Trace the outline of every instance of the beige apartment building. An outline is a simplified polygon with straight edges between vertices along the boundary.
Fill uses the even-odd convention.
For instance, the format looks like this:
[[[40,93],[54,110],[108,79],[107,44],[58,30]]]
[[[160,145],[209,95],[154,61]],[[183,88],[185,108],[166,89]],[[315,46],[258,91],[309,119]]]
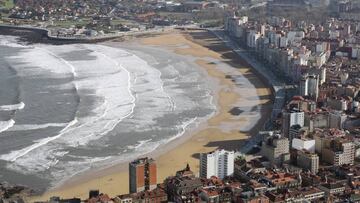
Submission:
[[[289,140],[286,138],[279,135],[276,135],[269,138],[262,142],[261,155],[267,158],[270,162],[272,164],[278,165],[283,163],[289,160],[290,159],[289,146]]]
[[[322,159],[323,161],[332,165],[333,165],[354,164],[355,154],[355,144],[349,140],[346,139],[341,137],[341,138],[323,140],[324,143],[322,151]]]
[[[297,153],[297,165],[300,167],[311,171],[311,173],[315,174],[318,172],[319,168],[319,157],[316,153],[312,153],[305,150],[299,150]]]

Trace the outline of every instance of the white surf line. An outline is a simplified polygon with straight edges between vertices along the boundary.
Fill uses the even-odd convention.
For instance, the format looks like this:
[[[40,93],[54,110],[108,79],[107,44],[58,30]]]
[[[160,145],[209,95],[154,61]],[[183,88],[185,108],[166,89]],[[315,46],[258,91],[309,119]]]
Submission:
[[[127,149],[131,150],[131,149],[135,150],[139,148],[145,144],[151,141],[152,141],[152,139],[148,139],[146,140],[141,140],[137,141],[137,142],[136,144],[127,146]]]
[[[134,80],[133,81],[135,85],[136,83],[138,78],[137,74],[134,74]],[[135,103],[138,99],[138,93],[135,92],[134,98],[135,96]],[[134,114],[132,114],[130,118],[133,118]]]
[[[11,120],[5,121],[0,121],[0,133],[1,133],[8,130],[10,128],[14,126],[15,122],[12,118]]]
[[[160,89],[164,94],[165,92],[165,94],[168,99],[168,100],[170,107],[170,111],[174,111],[176,109],[176,105],[174,101],[170,95],[164,90],[164,83],[161,77],[162,75],[161,71],[157,70],[159,69],[154,68],[159,74],[159,80],[161,81],[161,85]]]
[[[20,110],[24,109],[25,105],[25,103],[21,102],[17,104],[7,105],[0,106],[0,111],[9,111]]]
[[[46,49],[44,49],[46,52],[55,57],[61,61],[69,67],[71,68],[71,71],[74,77],[74,80],[77,76],[77,72],[76,74],[75,68],[72,64],[62,58],[58,56],[54,53]],[[95,120],[91,121],[91,123],[93,123],[100,120],[101,119],[105,117],[109,109],[106,107],[102,115],[96,118]],[[73,129],[71,129],[72,131],[82,127],[88,124],[89,123],[82,123],[84,124],[80,125]],[[73,83],[74,85],[76,90],[78,91],[78,87],[76,83],[74,81]],[[107,102],[106,98],[103,104],[104,105],[106,106]],[[89,136],[82,138],[84,139],[93,135],[94,134],[90,134]],[[94,51],[95,50],[87,49],[90,51]],[[82,101],[79,101],[79,102],[80,103]],[[102,106],[98,107],[99,108]],[[80,97],[78,98],[80,99]],[[101,135],[103,135],[102,133]]]
[[[6,161],[15,162],[17,159],[22,157],[30,152],[59,138],[63,135],[68,131],[70,127],[74,126],[78,121],[76,117],[70,122],[69,122],[67,126],[61,130],[59,134],[55,136],[41,139],[35,141],[35,144],[33,144],[28,147],[15,151],[10,152],[9,154],[1,155],[0,158],[1,159]],[[75,67],[70,64],[70,63],[58,56],[52,52],[46,49],[38,47],[34,47],[41,50],[58,59],[72,69],[71,70],[71,71],[75,79],[76,76]],[[76,84],[74,84],[76,89],[77,91],[77,87]],[[82,126],[78,126],[76,129]]]
[[[65,128],[61,130],[59,134],[55,136],[42,139],[35,141],[36,143],[28,147],[15,151],[13,151],[8,154],[7,154],[0,156],[0,159],[7,161],[14,162],[18,159],[32,151],[57,139],[63,136],[64,134],[70,132],[68,131],[73,131],[86,125],[88,123],[84,123],[72,129],[69,129],[73,126],[78,122],[77,118],[75,116],[74,120],[69,123]],[[45,49],[41,48],[38,49],[40,49],[59,59],[67,65],[72,68],[72,72],[75,76],[76,72],[74,70],[76,69],[70,63],[61,58],[57,56],[53,53]],[[135,106],[134,102],[134,98],[135,99],[131,93],[131,91],[128,87],[131,97],[132,95],[133,101],[133,106],[132,110],[127,116],[132,114]],[[95,122],[97,121],[106,115],[106,114],[108,110],[107,108],[102,115],[93,121],[91,122]],[[128,78],[128,83],[131,84],[130,73],[125,69],[121,66],[118,66],[124,69],[128,74],[129,80]],[[101,134],[101,135],[105,134],[110,131],[107,131]],[[112,129],[115,128],[115,124]]]
[[[87,49],[89,50],[103,56],[103,57],[108,59],[113,62],[116,66],[120,68],[126,72],[128,76],[128,86],[127,90],[129,94],[132,99],[130,103],[132,104],[132,107],[130,112],[124,116],[117,120],[116,124],[115,124],[108,129],[98,135],[102,136],[112,131],[117,125],[120,122],[124,119],[132,115],[134,111],[136,104],[136,97],[133,95],[132,90],[131,80],[131,76],[130,72],[126,69],[120,64],[117,61],[103,53],[99,51],[88,48]],[[81,139],[81,140],[85,139],[94,135],[95,134],[91,134],[87,136],[82,138]],[[108,110],[107,108],[104,113],[101,117],[103,117],[107,114]],[[106,127],[110,124],[108,123],[107,122]],[[100,119],[95,119],[98,120]]]
[[[39,47],[35,47],[42,50],[54,57],[58,59],[69,67],[70,67],[71,71],[71,72],[73,75],[75,79],[77,76],[77,72],[76,74],[75,68],[72,64],[60,57],[53,52],[47,49]]]
[[[133,94],[132,90],[131,77],[131,73],[125,68],[115,60],[112,58],[103,53],[96,50],[92,50],[92,51],[97,53],[108,59],[113,62],[116,66],[120,68],[126,72],[128,76],[128,82],[127,80],[128,86],[127,90],[129,94],[132,99],[131,101],[132,105],[132,109],[130,113],[126,115],[122,118],[120,119],[122,120],[127,117],[133,114],[135,106],[136,98]]]
[[[184,122],[183,124],[177,127],[178,128],[180,129],[181,127],[181,131],[178,134],[173,137],[169,138],[171,139],[166,140],[164,144],[167,143],[168,143],[182,136],[186,131],[189,125],[190,125],[196,121],[197,119],[198,121],[198,117],[194,117],[194,118]]]
[[[69,129],[78,123],[78,121],[76,117],[73,120],[66,125],[66,127],[62,129],[58,135],[51,137],[44,138],[39,140],[35,141],[35,144],[31,145],[28,147],[15,151],[13,151],[8,154],[7,154],[0,156],[0,159],[7,161],[14,162],[18,159],[32,151],[55,140],[62,137],[65,134],[69,132],[73,131],[82,127],[86,125],[88,123],[84,123],[72,129]],[[106,112],[101,116],[102,117],[106,115]],[[99,117],[98,119],[94,120],[94,122],[100,119]]]
[[[19,40],[18,42],[19,37],[12,36],[0,35],[0,44],[1,46],[5,46],[15,48],[25,48],[29,47],[29,46],[21,44],[20,44]]]
[[[69,123],[46,123],[44,124],[31,124],[15,125],[9,130],[7,131],[22,131],[33,130],[42,129],[50,127],[64,127]]]
[[[77,119],[75,118],[74,120],[69,123],[68,124],[65,128],[60,131],[60,134],[57,135],[52,137],[49,137],[35,141],[36,143],[20,150],[10,152],[9,154],[2,155],[1,154],[0,159],[7,161],[14,162],[19,158],[38,148],[51,142],[59,138],[64,134],[66,133],[68,129],[77,123]]]
[[[161,82],[161,91],[167,95],[165,96],[167,96],[170,107],[170,111],[175,111],[176,107],[176,104],[174,100],[164,89],[164,82],[161,78],[162,74],[162,72],[155,68],[154,69],[159,72],[159,79]],[[157,62],[155,63],[160,64],[157,59],[153,56],[150,56]],[[147,65],[151,67],[151,66],[147,61],[146,63]],[[135,57],[136,57],[142,60],[141,58],[135,55]],[[170,61],[172,60],[168,59],[168,63],[172,62]],[[177,69],[176,71],[178,72]]]
[[[155,68],[153,68],[154,70],[158,72],[158,76],[161,84],[160,90],[164,93],[165,93],[166,97],[168,98],[168,102],[170,106],[170,111],[174,111],[176,109],[176,105],[173,99],[164,89],[164,82],[161,78],[162,74],[162,72]],[[144,61],[144,60],[139,57],[135,55],[132,56],[142,61]],[[147,66],[151,67],[151,65],[147,62],[145,60]],[[155,63],[159,64],[157,60],[153,57],[153,59],[157,62]],[[171,61],[170,59],[169,61]]]

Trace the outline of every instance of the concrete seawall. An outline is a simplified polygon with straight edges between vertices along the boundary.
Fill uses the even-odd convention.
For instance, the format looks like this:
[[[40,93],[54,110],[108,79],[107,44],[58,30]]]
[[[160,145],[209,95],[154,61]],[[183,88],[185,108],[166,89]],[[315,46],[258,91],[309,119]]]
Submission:
[[[103,35],[92,37],[85,37],[87,36],[79,37],[64,37],[53,35],[50,30],[44,28],[40,28],[28,26],[0,25],[0,35],[13,35],[22,37],[25,41],[38,43],[61,44],[86,43],[94,43],[106,41],[116,39],[120,39],[128,37],[133,37],[151,34],[158,34],[162,32],[176,28],[175,26],[163,27],[146,30],[138,31],[133,31]]]
[[[30,42],[45,43],[57,44],[78,43],[93,43],[100,42],[117,38],[121,37],[121,35],[112,36],[96,37],[92,38],[88,37],[81,38],[73,37],[63,37],[51,36],[50,31],[44,28],[29,27],[21,26],[4,25],[0,25],[0,35],[10,35],[19,36]]]

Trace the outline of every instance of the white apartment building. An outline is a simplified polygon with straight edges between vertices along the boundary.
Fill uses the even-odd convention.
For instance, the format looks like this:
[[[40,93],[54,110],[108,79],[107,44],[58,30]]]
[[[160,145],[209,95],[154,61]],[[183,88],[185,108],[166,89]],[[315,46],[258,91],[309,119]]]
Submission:
[[[309,96],[315,100],[317,100],[319,91],[319,77],[316,75],[311,75],[309,76],[308,87],[308,92]]]
[[[312,153],[315,153],[315,141],[314,139],[300,138],[294,138],[292,141],[292,148],[299,150],[304,150],[308,151]]]
[[[303,127],[304,125],[304,119],[305,115],[303,111],[293,110],[289,111],[287,111],[283,112],[283,132],[285,137],[289,137],[290,128],[295,125],[300,125],[298,126]]]
[[[221,150],[217,150],[209,153],[201,153],[200,156],[200,177],[205,178],[210,178],[211,176],[215,176],[221,179],[225,178],[227,176],[232,176],[234,172],[234,152],[232,151]]]
[[[305,37],[305,33],[302,31],[290,31],[287,33],[287,37],[290,43],[293,44],[295,42],[299,42]]]
[[[306,77],[302,77],[300,81],[299,87],[299,91],[301,92],[299,92],[301,96],[307,96],[308,94],[308,78]]]
[[[319,92],[319,81],[320,83],[319,76],[317,75],[306,75],[302,77],[299,84],[299,92],[301,96],[310,96],[312,99],[317,100]]]
[[[256,47],[258,43],[259,38],[261,37],[259,33],[257,31],[253,30],[252,30],[248,33],[247,38],[247,46],[251,48],[256,48]]]

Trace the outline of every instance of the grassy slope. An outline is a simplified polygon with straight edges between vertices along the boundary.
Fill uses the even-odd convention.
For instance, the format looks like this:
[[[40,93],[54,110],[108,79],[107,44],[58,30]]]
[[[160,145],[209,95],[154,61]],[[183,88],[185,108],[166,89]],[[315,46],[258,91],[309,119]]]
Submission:
[[[14,7],[14,1],[12,0],[5,0],[1,1],[4,2],[4,6],[6,9],[10,9]]]

